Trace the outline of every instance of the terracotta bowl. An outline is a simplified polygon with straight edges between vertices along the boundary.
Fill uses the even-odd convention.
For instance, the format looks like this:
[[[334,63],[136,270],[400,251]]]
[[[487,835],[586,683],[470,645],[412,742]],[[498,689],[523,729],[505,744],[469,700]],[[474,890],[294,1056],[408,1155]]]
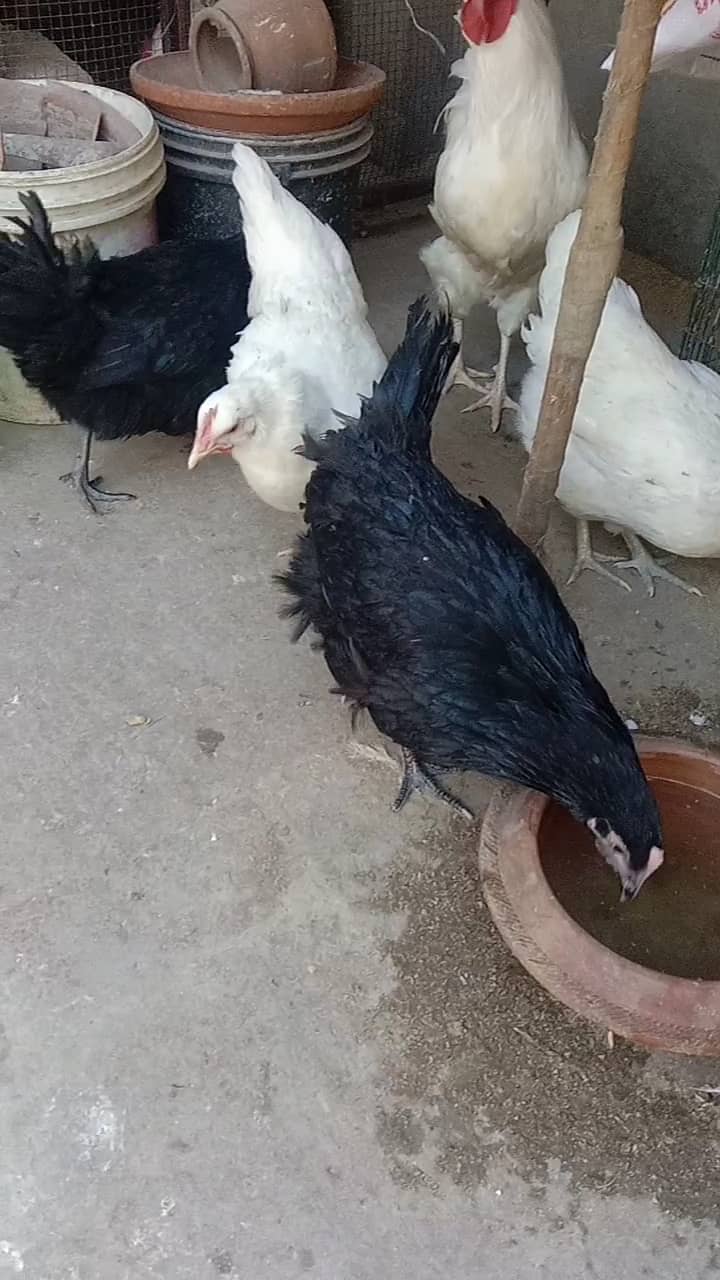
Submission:
[[[288,93],[323,92],[332,89],[337,71],[337,50],[334,28],[324,0],[220,0],[215,4],[197,11],[191,23],[189,45],[198,83],[206,90],[217,92],[233,92],[250,89]]]
[[[283,136],[319,133],[341,128],[363,117],[382,99],[386,77],[384,72],[370,64],[340,60],[333,90],[322,93],[298,94],[266,93],[251,91],[229,94],[209,92],[199,87],[189,52],[184,51],[154,56],[135,63],[130,72],[133,91],[151,108],[170,118],[204,129],[209,129],[235,137],[252,135]]]
[[[498,929],[516,958],[553,996],[578,1013],[645,1047],[686,1054],[720,1056],[720,757],[672,740],[640,739],[637,744],[647,776],[657,796],[663,822],[666,862],[633,903],[620,905],[620,884],[595,851],[591,835],[538,793],[506,786],[498,786],[484,821],[480,850],[480,866],[484,893]]]

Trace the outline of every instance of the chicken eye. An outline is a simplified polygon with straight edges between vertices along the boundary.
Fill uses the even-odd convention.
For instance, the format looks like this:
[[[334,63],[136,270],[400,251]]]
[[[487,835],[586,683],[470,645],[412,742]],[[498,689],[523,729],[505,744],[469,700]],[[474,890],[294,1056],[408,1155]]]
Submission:
[[[248,416],[249,417],[240,418],[235,421],[228,435],[235,441],[240,441],[249,439],[255,435],[257,428],[257,422],[255,418]]]

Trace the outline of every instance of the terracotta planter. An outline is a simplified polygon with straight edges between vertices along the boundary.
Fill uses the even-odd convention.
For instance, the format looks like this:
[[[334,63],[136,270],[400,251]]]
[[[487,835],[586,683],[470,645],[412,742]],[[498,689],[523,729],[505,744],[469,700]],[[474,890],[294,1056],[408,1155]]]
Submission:
[[[541,856],[544,824],[554,817],[547,799],[531,791],[499,786],[485,817],[480,848],[480,865],[484,892],[497,928],[517,959],[552,995],[578,1013],[645,1047],[686,1054],[720,1056],[720,981],[676,977],[625,959],[589,934],[561,905],[547,880]],[[674,741],[648,739],[637,742],[643,765],[657,795],[666,829],[666,864],[657,873],[656,891],[663,892],[659,879],[683,853],[682,847],[695,835],[698,852],[717,871],[718,830],[720,823],[720,757]],[[702,931],[686,902],[688,936]],[[682,920],[683,894],[678,892],[676,920]],[[653,895],[653,881],[648,882],[642,894]],[[576,839],[579,845],[585,834],[578,827]],[[622,908],[631,913],[635,903]]]
[[[252,91],[229,94],[209,92],[199,87],[190,54],[185,51],[161,55],[136,62],[130,72],[133,90],[151,109],[170,119],[233,136],[287,136],[319,133],[340,129],[365,116],[382,99],[386,77],[383,71],[369,64],[340,60],[333,89],[323,93],[293,94],[267,93]]]
[[[203,89],[213,92],[228,93],[251,89],[287,93],[324,92],[332,89],[337,71],[337,50],[334,28],[324,0],[219,0],[216,4],[198,11],[192,20],[189,41],[197,82]]]

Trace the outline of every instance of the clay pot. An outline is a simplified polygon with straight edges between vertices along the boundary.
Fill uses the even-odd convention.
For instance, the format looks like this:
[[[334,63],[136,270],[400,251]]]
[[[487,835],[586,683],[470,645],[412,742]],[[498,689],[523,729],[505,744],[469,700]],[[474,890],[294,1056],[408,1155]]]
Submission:
[[[205,90],[222,93],[252,90],[290,94],[324,92],[333,87],[337,71],[337,51],[334,28],[324,0],[220,0],[215,5],[198,10],[191,24],[189,44],[198,84]]]
[[[541,856],[544,824],[563,828],[547,799],[534,792],[504,785],[497,787],[484,821],[480,849],[480,866],[483,890],[495,924],[515,957],[550,994],[579,1014],[644,1047],[685,1054],[720,1057],[720,981],[676,977],[636,963],[610,950],[578,924],[560,904],[546,877]],[[639,739],[637,745],[645,772],[657,795],[666,831],[666,865],[682,854],[683,823],[712,866],[720,817],[720,757],[673,740]],[[580,828],[575,838],[579,844],[586,833]],[[641,893],[652,894],[652,879]]]
[[[230,94],[208,92],[199,87],[189,51],[159,55],[136,62],[129,72],[133,91],[150,108],[166,117],[200,128],[239,137],[257,135],[287,137],[296,135],[322,133],[343,128],[367,115],[382,98],[386,79],[384,72],[370,64],[340,60],[334,88],[324,93],[285,94],[250,91]]]

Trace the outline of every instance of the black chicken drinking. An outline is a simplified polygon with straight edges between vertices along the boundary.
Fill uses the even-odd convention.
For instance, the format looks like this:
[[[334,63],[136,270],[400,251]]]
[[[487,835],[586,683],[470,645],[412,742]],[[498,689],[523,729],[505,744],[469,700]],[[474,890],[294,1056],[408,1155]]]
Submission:
[[[434,791],[459,808],[437,781],[436,773],[470,770],[530,787],[553,798],[593,832],[597,848],[621,879],[624,897],[632,899],[663,860],[659,812],[628,729],[590,667],[578,630],[544,568],[489,502],[464,498],[431,461],[431,421],[457,351],[450,316],[420,300],[410,310],[406,335],[358,420],[304,447],[317,466],[307,487],[305,516],[308,529],[300,538],[283,584],[295,599],[286,611],[298,619],[296,635],[314,627],[339,692],[369,714],[379,730],[401,747],[405,772],[397,807],[416,789]]]

